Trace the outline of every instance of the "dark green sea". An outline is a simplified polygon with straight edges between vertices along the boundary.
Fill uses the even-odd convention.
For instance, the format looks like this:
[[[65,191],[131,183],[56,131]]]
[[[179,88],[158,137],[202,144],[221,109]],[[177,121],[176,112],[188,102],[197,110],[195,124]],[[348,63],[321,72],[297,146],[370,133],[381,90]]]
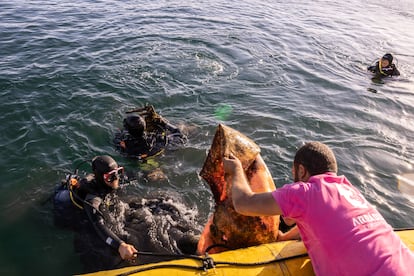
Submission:
[[[73,250],[73,232],[54,227],[50,197],[56,184],[84,160],[89,160],[96,155],[109,154],[129,171],[139,174],[140,167],[137,161],[128,159],[117,153],[111,141],[127,110],[149,103],[172,123],[185,125],[191,128],[188,145],[158,157],[157,162],[167,176],[168,181],[154,182],[139,181],[127,187],[132,195],[145,196],[148,192],[160,190],[180,194],[184,207],[192,210],[198,227],[202,228],[214,204],[208,185],[198,176],[218,124],[223,123],[240,131],[256,141],[278,187],[291,181],[290,169],[295,150],[306,141],[317,140],[328,144],[336,152],[340,174],[345,174],[376,207],[393,227],[414,227],[414,199],[400,192],[397,186],[397,175],[414,171],[414,6],[412,0],[322,1],[265,1],[261,0],[241,1],[202,0],[194,1],[113,1],[2,0],[0,4],[0,176],[0,275],[69,275],[82,273],[79,257]],[[387,52],[393,53],[402,76],[374,83],[365,68]]]

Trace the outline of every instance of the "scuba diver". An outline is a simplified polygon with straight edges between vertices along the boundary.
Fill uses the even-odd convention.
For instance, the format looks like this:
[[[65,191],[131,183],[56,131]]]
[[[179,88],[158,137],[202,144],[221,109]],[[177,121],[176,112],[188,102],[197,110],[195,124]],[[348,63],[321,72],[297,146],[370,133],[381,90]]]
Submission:
[[[126,156],[143,160],[149,157],[155,156],[160,154],[165,150],[167,146],[171,146],[183,144],[187,143],[187,136],[183,134],[179,128],[171,124],[157,113],[152,105],[146,105],[145,107],[126,112],[129,114],[123,121],[123,129],[115,135],[114,142],[119,151]]]
[[[399,76],[400,74],[399,70],[397,69],[395,64],[393,62],[393,58],[392,54],[388,53],[386,53],[383,57],[376,61],[374,65],[367,67],[367,70],[373,73],[374,73],[376,78],[380,78],[390,76]]]
[[[201,231],[195,222],[197,217],[192,210],[183,205],[179,193],[175,194],[170,191],[166,192],[162,191],[158,193],[141,198],[136,196],[128,196],[120,198],[121,193],[116,193],[125,180],[123,167],[120,167],[112,157],[105,155],[92,158],[92,166],[93,174],[87,174],[84,178],[79,177],[76,170],[74,174],[69,174],[63,182],[57,188],[53,199],[54,209],[54,221],[56,226],[75,230],[74,243],[74,250],[79,255],[85,273],[118,268],[138,264],[142,264],[175,258],[179,254],[195,254],[198,239],[196,237]],[[152,254],[141,255],[143,251]],[[157,253],[166,255],[157,257]],[[142,250],[140,254],[136,249]]]
[[[146,180],[164,180],[167,178],[160,168],[158,163],[153,157],[157,156],[164,152],[167,147],[171,149],[187,143],[187,136],[183,134],[179,128],[173,125],[157,113],[152,105],[147,105],[141,108],[126,112],[128,115],[123,121],[123,129],[115,134],[114,143],[118,151],[125,156],[137,159],[141,161],[139,166],[143,175]]]
[[[125,242],[127,235],[121,238],[118,234],[126,234],[112,226],[120,224],[112,221],[117,216],[110,213],[114,213],[115,205],[122,206],[114,193],[119,187],[119,183],[123,172],[123,167],[119,167],[115,160],[111,156],[103,155],[92,158],[92,166],[93,174],[89,174],[81,179],[76,175],[72,175],[68,176],[67,181],[57,189],[54,199],[54,211],[55,223],[59,226],[68,226],[76,230],[80,236],[90,235],[94,241],[88,246],[93,248],[100,247],[111,248],[109,254],[113,260],[114,252],[117,252],[122,260],[131,260],[135,259],[137,251],[134,246]],[[96,236],[101,241],[96,241]],[[77,244],[84,247],[84,244]]]

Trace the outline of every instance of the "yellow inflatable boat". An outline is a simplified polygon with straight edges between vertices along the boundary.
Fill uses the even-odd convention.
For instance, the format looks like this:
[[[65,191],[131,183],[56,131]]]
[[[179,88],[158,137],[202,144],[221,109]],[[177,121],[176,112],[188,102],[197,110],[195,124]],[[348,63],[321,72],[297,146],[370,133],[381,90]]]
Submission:
[[[128,275],[147,276],[178,276],[197,275],[201,276],[218,275],[241,275],[245,276],[252,275],[268,276],[287,275],[314,275],[311,263],[303,243],[299,241],[287,241],[285,242],[276,242],[247,248],[228,251],[211,255],[188,258],[150,264],[144,265],[127,267],[108,271],[104,271],[86,274],[90,276],[111,276],[120,275],[124,276]],[[409,229],[407,230],[396,230],[396,232],[401,238],[410,250],[414,251],[414,230]]]

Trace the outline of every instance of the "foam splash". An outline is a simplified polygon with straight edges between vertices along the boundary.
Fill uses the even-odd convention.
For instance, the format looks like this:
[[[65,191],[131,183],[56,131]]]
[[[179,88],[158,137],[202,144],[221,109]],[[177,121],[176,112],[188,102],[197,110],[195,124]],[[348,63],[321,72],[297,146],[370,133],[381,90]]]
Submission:
[[[126,217],[126,221],[125,225],[129,232],[133,243],[138,245],[141,251],[146,251],[164,253],[181,253],[177,245],[177,241],[182,237],[188,233],[196,235],[201,232],[201,225],[197,224],[198,213],[197,209],[186,206],[179,197],[175,197],[167,194],[157,194],[141,199],[131,198],[128,203],[130,208]]]

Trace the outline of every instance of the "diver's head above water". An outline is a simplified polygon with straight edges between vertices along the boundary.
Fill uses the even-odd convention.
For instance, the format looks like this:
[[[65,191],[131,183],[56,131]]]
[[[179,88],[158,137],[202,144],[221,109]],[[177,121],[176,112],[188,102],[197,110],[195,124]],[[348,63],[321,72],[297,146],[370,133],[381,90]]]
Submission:
[[[381,59],[381,65],[382,67],[386,67],[392,64],[393,60],[393,58],[392,54],[388,53],[386,53]]]
[[[139,115],[129,115],[128,117],[124,119],[124,127],[130,134],[136,138],[138,138],[142,137],[146,128],[146,123],[143,117]]]
[[[95,175],[96,181],[100,183],[104,184],[113,189],[119,188],[119,184],[120,176],[123,172],[123,167],[119,167],[115,160],[111,157],[107,155],[103,155],[101,156],[97,156],[92,159],[92,169]]]

